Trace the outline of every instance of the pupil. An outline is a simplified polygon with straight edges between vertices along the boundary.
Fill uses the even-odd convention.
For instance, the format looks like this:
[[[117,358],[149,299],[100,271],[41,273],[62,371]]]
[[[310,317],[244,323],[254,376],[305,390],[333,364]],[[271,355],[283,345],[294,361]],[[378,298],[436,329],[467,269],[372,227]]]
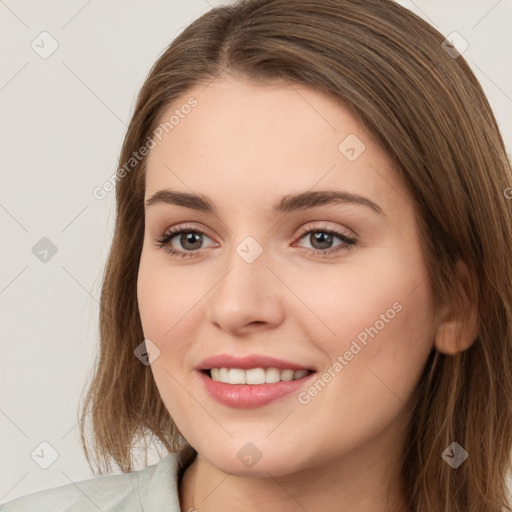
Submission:
[[[332,243],[332,234],[321,232],[319,232],[315,234],[312,234],[314,238],[315,243],[320,242],[321,246],[322,247],[317,247],[322,249],[329,248]],[[312,244],[313,247],[315,247],[315,244]]]
[[[194,246],[188,248],[191,250],[195,249],[200,248],[201,243],[200,234],[198,233],[193,232],[189,232],[186,234],[182,234],[180,242],[185,249],[187,248],[187,243],[191,242],[190,243]]]

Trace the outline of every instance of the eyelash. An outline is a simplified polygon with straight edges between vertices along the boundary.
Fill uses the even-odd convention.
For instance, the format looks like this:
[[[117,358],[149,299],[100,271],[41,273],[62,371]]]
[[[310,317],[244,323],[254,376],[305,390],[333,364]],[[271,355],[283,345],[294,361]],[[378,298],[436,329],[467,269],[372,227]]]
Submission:
[[[311,253],[315,256],[326,257],[334,253],[351,250],[357,246],[357,240],[333,229],[320,227],[316,228],[303,228],[297,240],[299,240],[308,234],[318,232],[324,233],[338,237],[346,245],[340,245],[333,249],[322,250],[305,248],[306,252]],[[198,257],[198,250],[190,251],[178,251],[169,246],[169,242],[178,234],[187,233],[194,233],[206,236],[209,236],[200,230],[190,227],[181,225],[167,230],[158,237],[155,244],[158,247],[163,249],[172,256],[177,257]]]

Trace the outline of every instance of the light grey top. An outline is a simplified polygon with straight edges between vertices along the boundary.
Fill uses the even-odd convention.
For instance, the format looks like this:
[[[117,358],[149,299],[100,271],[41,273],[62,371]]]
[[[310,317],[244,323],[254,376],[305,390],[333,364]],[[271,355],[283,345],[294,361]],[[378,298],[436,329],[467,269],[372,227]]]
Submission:
[[[137,471],[114,475],[106,475],[37,492],[14,499],[0,506],[0,512],[165,512],[181,512],[179,503],[178,476],[179,463],[178,454],[172,453],[163,458],[157,463]]]

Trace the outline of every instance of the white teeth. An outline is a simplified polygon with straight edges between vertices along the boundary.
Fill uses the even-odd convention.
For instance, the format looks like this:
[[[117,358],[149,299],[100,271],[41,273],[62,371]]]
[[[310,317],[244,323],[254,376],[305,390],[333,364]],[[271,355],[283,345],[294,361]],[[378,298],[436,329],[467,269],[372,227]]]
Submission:
[[[265,382],[268,383],[275,383],[280,381],[280,372],[281,371],[276,368],[268,368],[266,371],[265,378]]]
[[[282,381],[289,381],[293,379],[294,375],[295,372],[292,370],[287,370],[289,369],[285,370],[282,370],[281,373],[280,377]]]
[[[217,380],[224,382],[229,382],[229,369],[227,368],[220,368],[219,371]]]
[[[298,379],[303,377],[304,376],[308,374],[308,371],[306,370],[300,370],[294,373],[294,379]]]
[[[254,385],[268,383],[275,383],[281,381],[289,381],[301,378],[308,374],[309,370],[300,370],[296,371],[289,369],[281,370],[273,367],[269,368],[264,368],[260,367],[247,370],[235,368],[213,368],[210,370],[211,378],[215,381],[232,384],[249,384]]]
[[[266,371],[262,368],[253,368],[255,369],[245,370],[245,384],[264,384],[266,381]]]
[[[228,380],[229,384],[245,384],[245,371],[241,369],[231,368],[230,370],[229,368]]]

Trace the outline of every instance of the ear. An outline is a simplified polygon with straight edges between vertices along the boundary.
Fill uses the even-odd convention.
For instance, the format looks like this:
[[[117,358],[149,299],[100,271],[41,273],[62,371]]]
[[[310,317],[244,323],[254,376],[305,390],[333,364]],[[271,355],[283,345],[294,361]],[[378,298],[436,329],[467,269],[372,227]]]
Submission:
[[[439,323],[435,339],[435,348],[440,352],[452,355],[465,350],[469,348],[477,338],[479,329],[477,290],[466,265],[461,259],[456,264],[458,291],[462,300],[462,304],[457,307],[453,304],[445,305],[440,314]],[[459,311],[461,306],[464,311]]]

